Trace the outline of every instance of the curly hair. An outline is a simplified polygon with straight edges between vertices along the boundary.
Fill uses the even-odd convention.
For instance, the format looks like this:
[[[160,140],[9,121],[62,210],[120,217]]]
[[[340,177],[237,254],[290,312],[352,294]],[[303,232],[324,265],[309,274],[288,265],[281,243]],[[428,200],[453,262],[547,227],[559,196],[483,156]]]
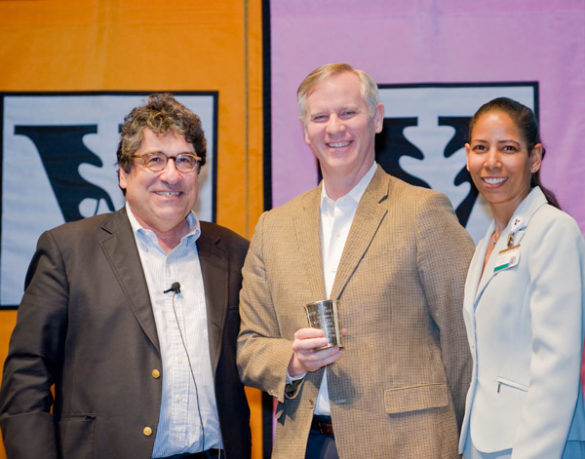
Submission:
[[[127,173],[131,170],[133,162],[133,155],[140,147],[143,137],[144,128],[149,128],[155,135],[164,135],[170,132],[184,136],[186,141],[192,144],[196,153],[201,159],[199,166],[204,166],[206,159],[206,141],[199,117],[185,106],[176,101],[170,93],[155,93],[150,95],[146,104],[135,108],[124,118],[124,122],[121,128],[121,137],[117,152],[117,165]]]

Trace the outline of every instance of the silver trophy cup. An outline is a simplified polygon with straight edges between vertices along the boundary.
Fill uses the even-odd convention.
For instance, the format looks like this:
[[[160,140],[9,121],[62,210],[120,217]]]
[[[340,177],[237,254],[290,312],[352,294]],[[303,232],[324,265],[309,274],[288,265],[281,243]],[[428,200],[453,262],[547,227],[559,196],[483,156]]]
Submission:
[[[314,328],[322,329],[328,341],[328,345],[319,349],[323,349],[336,346],[342,347],[338,310],[339,300],[333,300],[329,299],[310,303],[305,306],[309,327]]]

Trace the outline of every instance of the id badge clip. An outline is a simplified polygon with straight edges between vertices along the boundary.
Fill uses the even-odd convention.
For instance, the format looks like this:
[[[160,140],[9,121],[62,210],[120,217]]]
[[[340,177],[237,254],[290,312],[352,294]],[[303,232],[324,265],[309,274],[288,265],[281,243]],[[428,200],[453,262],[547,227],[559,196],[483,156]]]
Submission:
[[[500,251],[497,256],[494,269],[494,273],[516,266],[518,264],[520,255],[520,244],[505,249]]]

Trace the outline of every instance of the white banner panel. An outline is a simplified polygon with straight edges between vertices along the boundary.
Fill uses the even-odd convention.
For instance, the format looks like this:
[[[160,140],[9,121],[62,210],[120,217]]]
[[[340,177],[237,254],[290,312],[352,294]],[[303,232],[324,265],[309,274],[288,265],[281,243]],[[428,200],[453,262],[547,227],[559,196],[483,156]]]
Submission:
[[[119,129],[124,117],[135,107],[146,102],[149,93],[58,93],[54,94],[3,94],[2,99],[2,182],[0,280],[0,305],[16,307],[22,298],[25,273],[41,232],[66,222],[118,209],[124,205],[124,199],[117,180],[116,152],[119,140]],[[217,92],[203,93],[174,93],[176,99],[192,110],[200,117],[207,142],[207,162],[201,171],[199,202],[195,210],[201,219],[213,221],[215,216],[216,139],[217,127]]]

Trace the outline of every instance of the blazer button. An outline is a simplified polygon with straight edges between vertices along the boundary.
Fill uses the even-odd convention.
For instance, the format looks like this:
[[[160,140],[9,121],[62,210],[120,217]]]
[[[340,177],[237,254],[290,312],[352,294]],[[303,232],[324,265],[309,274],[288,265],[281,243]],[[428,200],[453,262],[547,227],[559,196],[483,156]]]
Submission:
[[[152,428],[148,426],[147,426],[143,428],[143,434],[148,437],[152,435]]]
[[[160,376],[160,371],[157,369],[153,369],[152,372],[152,377],[156,379],[158,379]]]

